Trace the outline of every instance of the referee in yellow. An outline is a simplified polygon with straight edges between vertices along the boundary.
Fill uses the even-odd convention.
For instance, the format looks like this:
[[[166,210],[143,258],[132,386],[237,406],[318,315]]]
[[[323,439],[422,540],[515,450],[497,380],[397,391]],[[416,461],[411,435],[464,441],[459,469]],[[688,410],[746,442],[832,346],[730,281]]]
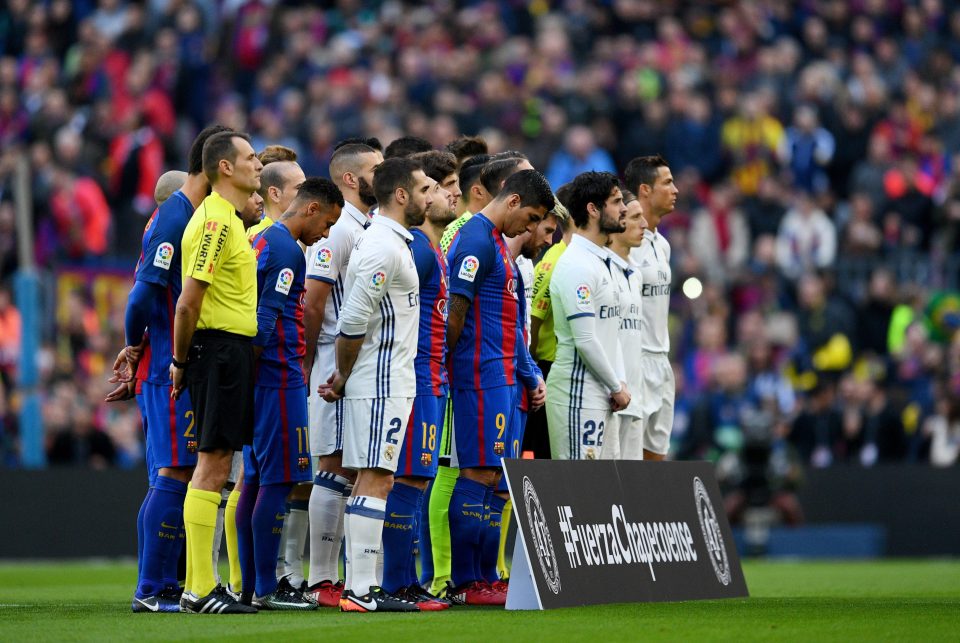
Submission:
[[[181,244],[183,288],[176,306],[172,361],[170,369],[174,397],[188,385],[194,409],[198,461],[184,504],[184,523],[186,528],[188,572],[180,607],[182,612],[215,614],[256,613],[256,608],[239,603],[216,581],[211,554],[221,490],[229,474],[234,452],[253,442],[254,358],[252,340],[257,332],[257,259],[246,237],[241,214],[252,193],[259,189],[262,166],[251,146],[249,136],[235,132],[221,132],[210,137],[204,145],[202,155],[203,168],[213,192],[203,200],[186,227]]]

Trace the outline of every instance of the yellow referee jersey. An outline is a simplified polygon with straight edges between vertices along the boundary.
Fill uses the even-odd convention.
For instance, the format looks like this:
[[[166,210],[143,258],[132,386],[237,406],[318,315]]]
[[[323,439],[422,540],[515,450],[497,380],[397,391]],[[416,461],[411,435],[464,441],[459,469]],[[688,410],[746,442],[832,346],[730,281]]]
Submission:
[[[566,243],[561,239],[558,243],[549,248],[535,268],[531,309],[531,316],[541,320],[537,341],[536,353],[533,357],[537,360],[554,361],[556,355],[557,341],[554,329],[554,322],[549,288],[553,270],[557,261],[566,248]]]
[[[183,278],[192,277],[209,285],[201,307],[197,329],[219,330],[250,337],[257,334],[257,291],[256,258],[234,206],[216,192],[212,192],[200,205],[186,226],[181,244],[182,248],[181,258]]]

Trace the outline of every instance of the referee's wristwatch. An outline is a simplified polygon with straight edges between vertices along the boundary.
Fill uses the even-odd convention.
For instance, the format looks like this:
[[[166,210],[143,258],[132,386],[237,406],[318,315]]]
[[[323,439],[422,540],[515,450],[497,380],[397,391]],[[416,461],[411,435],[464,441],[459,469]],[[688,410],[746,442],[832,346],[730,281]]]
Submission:
[[[186,361],[183,362],[179,361],[174,357],[172,357],[171,360],[173,366],[178,369],[185,369],[187,365]]]

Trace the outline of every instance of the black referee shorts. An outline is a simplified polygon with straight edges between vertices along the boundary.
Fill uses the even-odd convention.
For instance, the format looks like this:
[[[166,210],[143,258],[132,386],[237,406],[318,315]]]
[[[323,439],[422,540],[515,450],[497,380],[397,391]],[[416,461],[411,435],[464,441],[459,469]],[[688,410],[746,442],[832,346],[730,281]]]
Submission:
[[[254,359],[252,338],[216,330],[199,330],[194,333],[185,375],[196,419],[198,450],[202,452],[225,450],[240,451],[243,446],[252,444],[254,423]]]

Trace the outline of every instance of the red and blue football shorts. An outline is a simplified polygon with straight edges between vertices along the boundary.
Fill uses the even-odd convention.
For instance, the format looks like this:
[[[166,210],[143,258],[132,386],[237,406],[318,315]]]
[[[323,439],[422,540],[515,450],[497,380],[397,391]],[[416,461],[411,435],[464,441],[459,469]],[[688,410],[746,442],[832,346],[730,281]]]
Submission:
[[[306,390],[305,386],[284,389],[254,386],[254,415],[255,419],[253,445],[244,446],[243,453],[245,482],[257,482],[262,485],[305,482],[312,479]]]
[[[501,467],[501,458],[510,456],[512,437],[517,409],[516,386],[506,385],[481,390],[455,389],[452,394],[454,421],[454,454],[456,461],[451,465],[460,468]]]
[[[146,440],[146,456],[148,469],[152,481],[160,468],[192,467],[196,465],[198,444],[196,420],[188,392],[184,391],[177,401],[171,397],[171,386],[154,384],[143,380],[139,385],[141,392],[138,399],[143,421]]]
[[[395,476],[408,476],[430,478],[436,478],[447,399],[447,395],[418,395],[414,400],[413,406],[401,450],[398,468]]]

